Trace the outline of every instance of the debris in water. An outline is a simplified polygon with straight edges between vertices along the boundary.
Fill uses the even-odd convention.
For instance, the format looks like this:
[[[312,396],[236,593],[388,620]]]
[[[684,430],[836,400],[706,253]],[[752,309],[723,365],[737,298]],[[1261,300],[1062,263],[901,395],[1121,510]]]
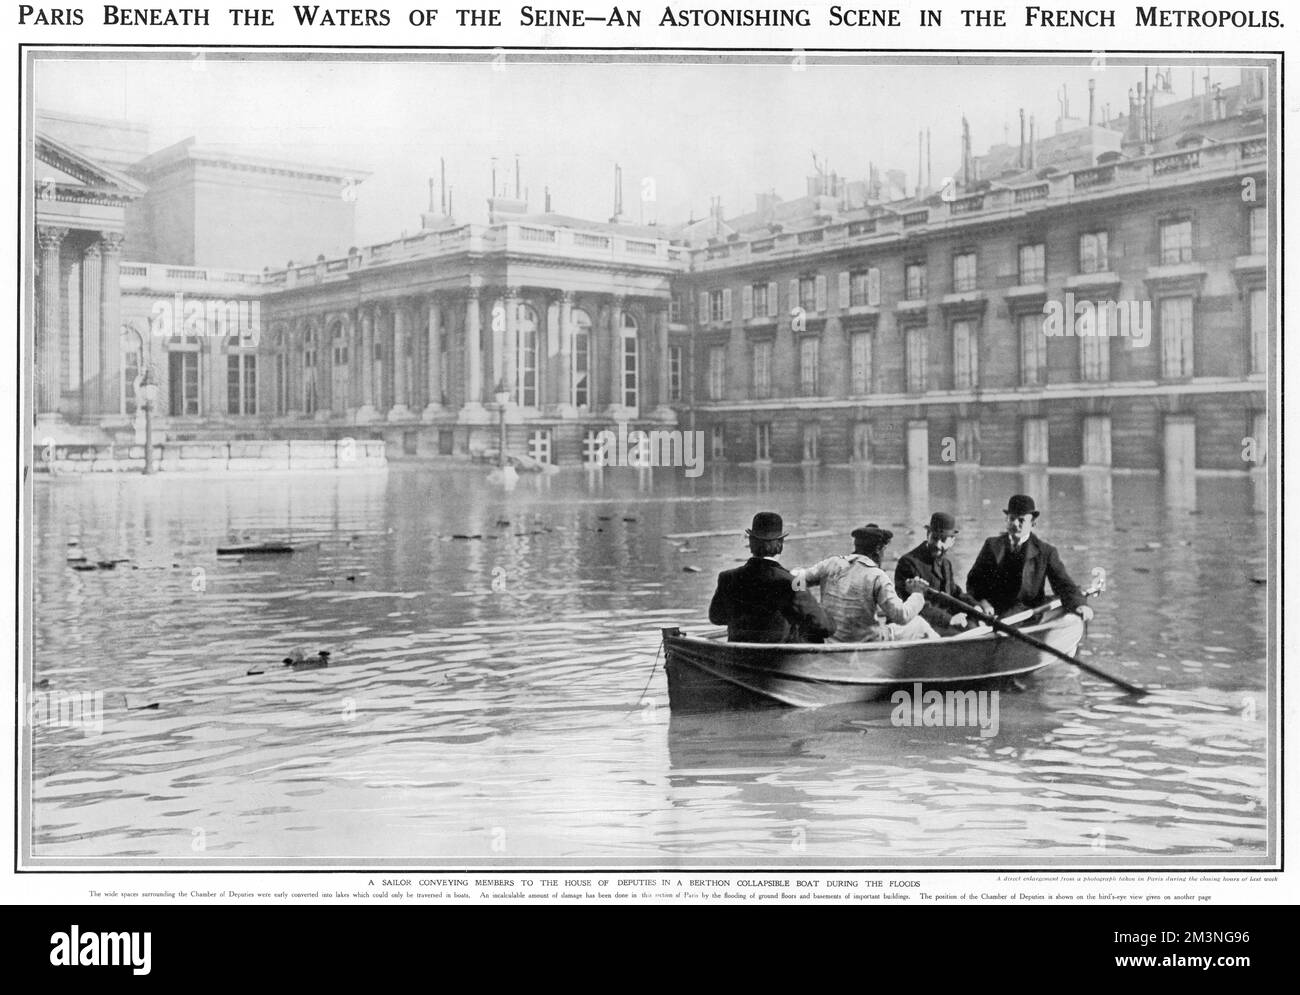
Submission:
[[[694,573],[700,573],[702,569],[697,566],[691,565],[682,566],[683,572]]]

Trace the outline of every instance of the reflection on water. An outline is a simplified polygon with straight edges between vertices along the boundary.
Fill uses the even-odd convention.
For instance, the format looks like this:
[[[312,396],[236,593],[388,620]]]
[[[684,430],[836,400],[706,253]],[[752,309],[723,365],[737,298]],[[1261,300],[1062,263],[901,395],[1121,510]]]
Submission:
[[[31,730],[31,853],[35,858],[164,861],[426,860],[466,865],[537,861],[722,866],[796,862],[981,864],[1063,858],[1079,864],[1162,858],[1261,859],[1266,843],[1265,525],[1248,479],[1205,479],[1168,504],[1163,480],[1092,472],[1077,475],[726,467],[692,481],[670,470],[567,471],[550,477],[523,476],[510,494],[488,486],[484,468],[396,465],[386,474],[40,480],[35,491],[34,663],[29,694],[104,693],[99,731],[46,722]],[[793,534],[831,529],[838,537],[791,541],[782,560],[794,567],[849,548],[849,530],[871,519],[896,531],[891,557],[916,544],[931,510],[952,510],[962,530],[954,555],[963,574],[983,537],[998,531],[1007,495],[1024,489],[1045,509],[1040,528],[1082,584],[1104,572],[1109,586],[1083,646],[1093,664],[1160,690],[1139,703],[1064,665],[1048,669],[1022,692],[1002,694],[998,735],[983,739],[974,728],[894,728],[888,703],[819,710],[670,715],[657,641],[661,624],[700,630],[716,573],[744,559],[742,530],[757,509],[779,510]],[[310,544],[291,556],[217,558],[217,544],[275,538]],[[295,650],[331,652],[330,667],[298,670],[280,663]],[[72,570],[68,557],[82,551],[90,563],[128,557],[113,570]]]

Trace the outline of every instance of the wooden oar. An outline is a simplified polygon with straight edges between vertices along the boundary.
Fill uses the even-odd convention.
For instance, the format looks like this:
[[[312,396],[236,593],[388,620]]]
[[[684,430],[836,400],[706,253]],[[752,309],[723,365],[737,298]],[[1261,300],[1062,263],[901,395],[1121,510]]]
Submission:
[[[953,597],[932,588],[927,588],[926,595],[934,599],[940,604],[955,612],[963,612],[995,630],[1008,636],[1022,641],[1123,689],[1131,695],[1140,696],[1147,694],[1146,690],[1079,660],[1041,640],[1026,634],[991,615],[977,610]]]

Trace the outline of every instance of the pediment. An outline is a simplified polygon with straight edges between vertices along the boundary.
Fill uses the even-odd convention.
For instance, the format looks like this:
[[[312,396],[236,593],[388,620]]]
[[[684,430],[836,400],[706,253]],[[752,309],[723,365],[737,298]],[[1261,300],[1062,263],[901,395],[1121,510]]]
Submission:
[[[79,187],[128,199],[139,197],[147,190],[142,184],[123,173],[99,163],[75,149],[49,136],[38,134],[35,142],[36,180],[39,185],[51,179],[61,188]]]

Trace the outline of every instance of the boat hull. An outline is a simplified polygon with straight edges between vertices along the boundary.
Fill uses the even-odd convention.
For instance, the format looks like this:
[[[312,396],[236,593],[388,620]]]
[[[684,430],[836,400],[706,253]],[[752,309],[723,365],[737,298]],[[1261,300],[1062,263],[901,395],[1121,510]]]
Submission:
[[[994,685],[1030,674],[1055,662],[1057,658],[1019,640],[989,631],[943,639],[825,645],[729,643],[719,638],[694,637],[665,630],[664,637],[670,708],[693,711],[768,705],[810,707],[871,701],[887,698],[896,688],[912,689],[918,682],[926,688],[949,689]],[[1083,621],[1077,616],[1056,611],[1021,631],[1072,657],[1083,634]]]

